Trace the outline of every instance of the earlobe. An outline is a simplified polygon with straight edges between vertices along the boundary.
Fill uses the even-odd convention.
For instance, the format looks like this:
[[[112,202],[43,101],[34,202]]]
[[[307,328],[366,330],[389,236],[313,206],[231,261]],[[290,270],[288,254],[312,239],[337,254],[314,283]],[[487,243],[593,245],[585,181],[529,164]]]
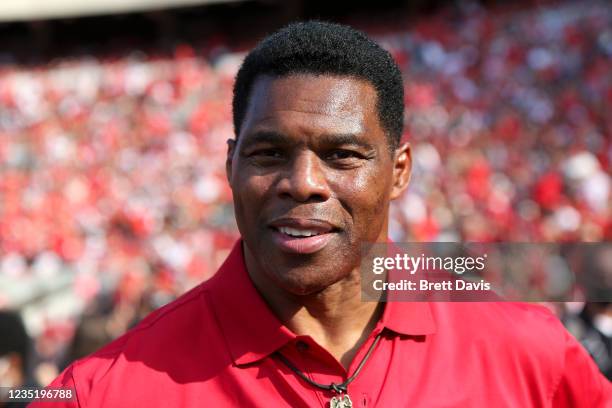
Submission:
[[[233,139],[228,139],[227,142],[228,148],[226,160],[226,176],[229,183],[231,184],[231,180],[233,160],[234,150],[235,152],[236,141]]]
[[[406,189],[410,181],[412,161],[410,143],[404,143],[396,149],[394,157],[394,163],[393,184],[390,198],[393,200],[399,197]]]

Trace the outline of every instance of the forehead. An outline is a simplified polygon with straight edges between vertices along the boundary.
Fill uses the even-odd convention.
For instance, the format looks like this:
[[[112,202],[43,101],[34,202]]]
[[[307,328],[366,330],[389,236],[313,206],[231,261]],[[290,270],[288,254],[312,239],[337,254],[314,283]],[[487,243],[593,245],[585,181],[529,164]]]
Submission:
[[[256,128],[274,127],[276,131],[285,128],[290,133],[298,128],[307,133],[327,132],[356,134],[361,133],[382,132],[376,108],[377,96],[375,89],[369,82],[351,77],[343,76],[302,74],[296,74],[282,77],[261,76],[257,78],[253,86],[249,103],[241,133],[250,133]]]

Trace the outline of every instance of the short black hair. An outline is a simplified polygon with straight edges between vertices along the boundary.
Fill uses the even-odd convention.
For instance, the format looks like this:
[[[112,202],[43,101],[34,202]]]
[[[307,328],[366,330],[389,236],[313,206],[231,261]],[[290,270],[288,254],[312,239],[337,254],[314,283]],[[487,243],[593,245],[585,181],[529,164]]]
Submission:
[[[387,135],[390,147],[394,149],[398,146],[403,132],[404,94],[401,72],[389,52],[373,41],[364,33],[346,25],[316,21],[309,21],[291,24],[265,38],[246,56],[237,74],[234,86],[233,103],[233,119],[235,132],[238,137],[247,110],[252,87],[256,79],[261,75],[269,75],[275,77],[282,77],[294,74],[326,74],[355,77],[371,83],[377,92],[377,109],[380,122]]]

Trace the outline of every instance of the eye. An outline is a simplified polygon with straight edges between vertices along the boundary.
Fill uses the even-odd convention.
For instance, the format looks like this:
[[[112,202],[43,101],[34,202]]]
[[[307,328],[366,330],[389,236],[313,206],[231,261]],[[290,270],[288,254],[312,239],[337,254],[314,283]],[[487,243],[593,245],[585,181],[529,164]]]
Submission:
[[[333,151],[328,155],[328,159],[331,160],[341,160],[357,158],[363,158],[363,156],[359,153],[354,151],[342,149],[338,149]]]
[[[282,157],[282,153],[279,149],[275,149],[269,148],[267,149],[263,149],[257,150],[250,154],[251,157],[270,158],[280,158]]]

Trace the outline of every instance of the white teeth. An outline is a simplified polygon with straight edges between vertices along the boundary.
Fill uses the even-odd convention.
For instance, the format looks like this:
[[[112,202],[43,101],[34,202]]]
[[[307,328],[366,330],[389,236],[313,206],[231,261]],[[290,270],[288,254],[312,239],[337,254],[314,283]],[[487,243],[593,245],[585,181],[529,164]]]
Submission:
[[[313,230],[301,229],[297,229],[286,227],[280,227],[278,228],[280,232],[291,236],[300,237],[308,237],[312,236],[319,235],[319,232]]]

